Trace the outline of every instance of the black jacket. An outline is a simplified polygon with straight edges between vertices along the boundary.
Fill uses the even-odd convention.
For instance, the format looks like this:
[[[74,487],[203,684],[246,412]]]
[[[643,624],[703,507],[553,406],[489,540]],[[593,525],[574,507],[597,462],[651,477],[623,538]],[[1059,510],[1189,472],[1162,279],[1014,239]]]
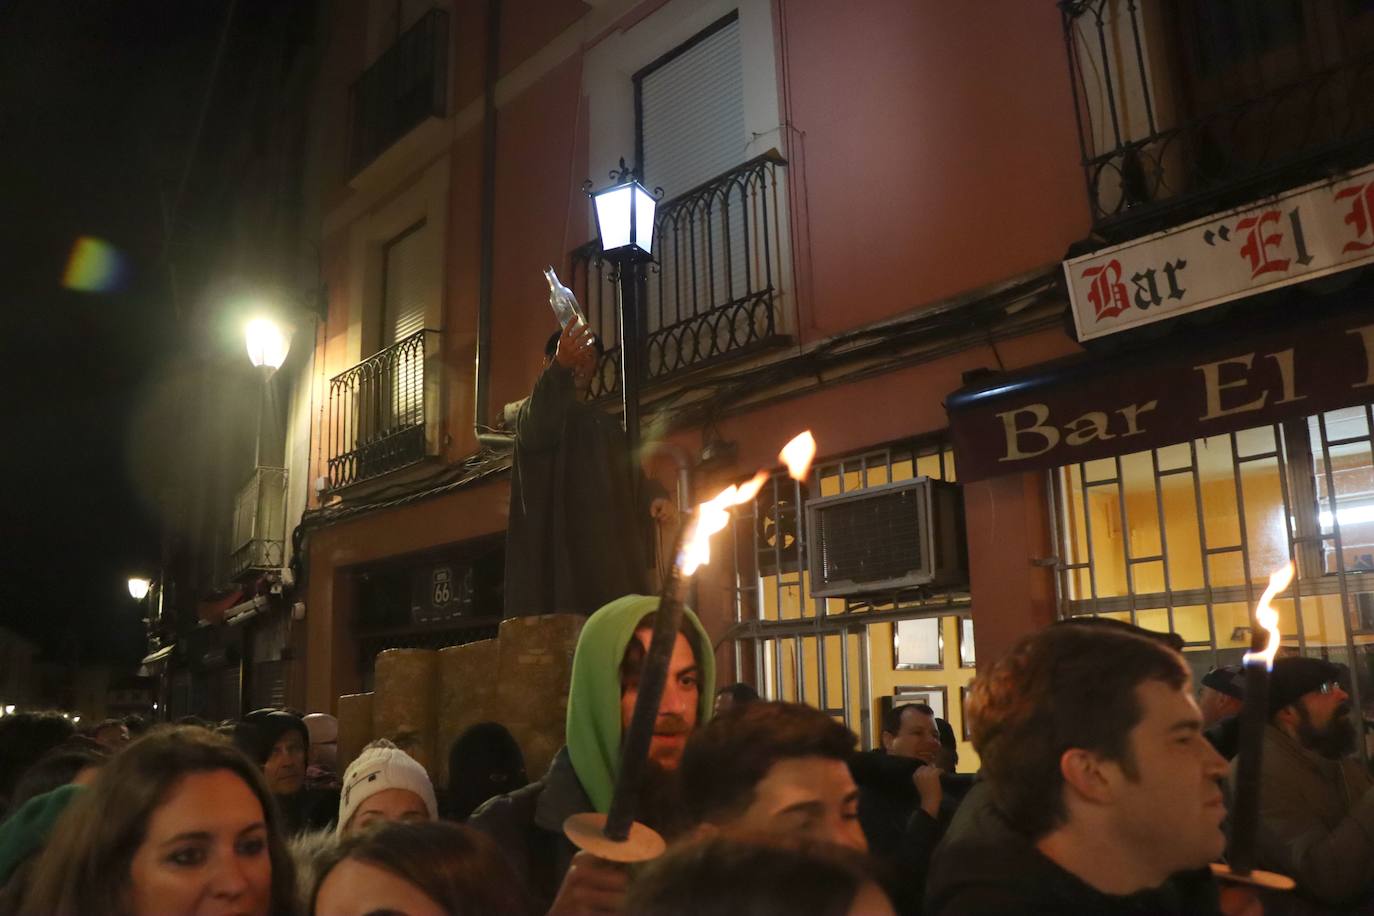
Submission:
[[[466,823],[490,835],[502,849],[515,872],[542,913],[550,908],[577,849],[563,835],[562,824],[570,815],[593,811],[593,807],[578,779],[565,747],[558,752],[544,777],[516,791],[489,799],[472,814]]]
[[[1222,719],[1204,731],[1204,735],[1217,751],[1229,761],[1235,758],[1239,749],[1240,717],[1236,715]]]
[[[1215,916],[1219,913],[1217,885],[1207,870],[1176,875],[1159,888],[1125,896],[1114,896],[1097,891],[1041,854],[1027,838],[1015,832],[994,807],[987,784],[978,784],[966,796],[932,859],[925,900],[926,916],[1003,916],[1010,913],[1038,916]]]
[[[850,763],[851,773],[860,790],[858,813],[873,858],[879,866],[879,876],[898,913],[904,916],[919,916],[931,855],[952,819],[970,777],[949,774],[942,778],[943,794],[938,816],[932,817],[920,808],[920,799],[912,778],[922,761],[888,755],[882,749],[855,754]]]
[[[658,483],[644,479],[637,462],[626,452],[625,435],[617,419],[578,399],[571,372],[554,364],[544,371],[518,414],[505,571],[505,617],[561,613],[590,614],[600,606],[623,595],[647,592],[649,508],[654,498],[667,495]]]

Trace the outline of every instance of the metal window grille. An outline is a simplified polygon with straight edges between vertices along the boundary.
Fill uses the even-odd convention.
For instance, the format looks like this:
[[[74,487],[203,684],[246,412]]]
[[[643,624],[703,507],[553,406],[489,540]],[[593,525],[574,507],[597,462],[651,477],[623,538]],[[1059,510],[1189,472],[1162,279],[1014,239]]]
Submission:
[[[1365,698],[1374,699],[1374,411],[1367,405],[1146,451],[1066,466],[1049,476],[1057,550],[1056,591],[1060,616],[1107,616],[1181,636],[1196,680],[1213,665],[1237,664],[1250,643],[1250,615],[1271,571],[1292,558],[1298,569],[1290,596],[1276,601],[1285,650],[1350,665],[1352,705],[1359,711]]]
[[[871,628],[921,617],[968,616],[971,606],[967,592],[916,589],[884,596],[812,598],[807,563],[806,501],[813,495],[830,496],[922,476],[954,482],[953,450],[943,438],[894,445],[816,464],[806,483],[794,481],[783,472],[775,473],[751,505],[737,510],[732,527],[735,568],[735,624],[733,630],[736,671],[744,671],[750,654],[760,690],[771,698],[811,703],[834,716],[858,733],[864,746],[870,746],[876,734],[872,721],[874,672],[870,650]]]

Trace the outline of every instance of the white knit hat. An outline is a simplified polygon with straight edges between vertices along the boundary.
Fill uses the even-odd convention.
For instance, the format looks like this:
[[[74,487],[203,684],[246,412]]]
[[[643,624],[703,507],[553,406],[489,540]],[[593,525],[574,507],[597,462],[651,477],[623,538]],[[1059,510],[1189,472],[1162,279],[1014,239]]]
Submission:
[[[336,831],[341,834],[349,820],[365,800],[378,792],[390,789],[403,789],[411,792],[423,800],[431,820],[438,820],[436,793],[426,771],[417,761],[388,741],[380,740],[367,745],[346,771],[342,783],[339,812]]]

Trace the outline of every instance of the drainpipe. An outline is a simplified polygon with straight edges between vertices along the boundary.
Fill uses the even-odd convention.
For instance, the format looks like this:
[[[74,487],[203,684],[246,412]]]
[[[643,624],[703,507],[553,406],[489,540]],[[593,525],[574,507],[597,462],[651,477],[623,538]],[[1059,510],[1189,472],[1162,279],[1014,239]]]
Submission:
[[[483,144],[483,175],[481,193],[481,240],[475,392],[475,418],[476,432],[480,440],[484,427],[489,427],[490,378],[492,345],[491,338],[491,316],[494,257],[495,185],[496,151],[496,112],[495,93],[498,74],[498,56],[500,29],[500,0],[487,0],[486,9],[487,26],[484,89]]]
[[[673,459],[677,469],[677,503],[680,511],[686,512],[693,508],[692,502],[691,471],[692,462],[688,452],[673,442],[659,440],[643,444],[641,451],[642,457],[646,460],[659,453],[668,455]]]

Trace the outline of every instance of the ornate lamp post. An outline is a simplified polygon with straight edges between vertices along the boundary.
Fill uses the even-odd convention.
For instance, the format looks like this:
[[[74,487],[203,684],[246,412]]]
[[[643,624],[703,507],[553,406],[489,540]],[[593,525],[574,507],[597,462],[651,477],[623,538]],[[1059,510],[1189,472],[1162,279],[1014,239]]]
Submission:
[[[628,449],[636,462],[640,443],[639,390],[643,378],[644,336],[644,265],[651,260],[657,197],[643,186],[634,171],[621,158],[618,169],[609,174],[615,184],[599,191],[592,191],[590,181],[583,186],[593,199],[603,257],[611,263],[617,288],[618,324],[621,355],[621,384],[624,422]]]

